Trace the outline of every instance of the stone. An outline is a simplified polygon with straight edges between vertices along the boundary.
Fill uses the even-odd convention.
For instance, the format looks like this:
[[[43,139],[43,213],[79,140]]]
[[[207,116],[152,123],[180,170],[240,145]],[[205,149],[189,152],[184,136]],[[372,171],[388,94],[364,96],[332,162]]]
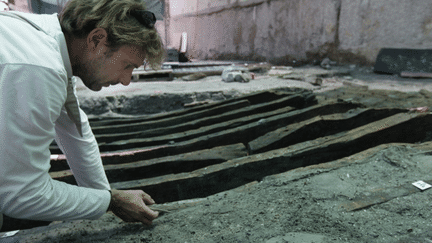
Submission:
[[[222,74],[222,81],[227,82],[243,82],[241,83],[249,82],[252,78],[252,76],[248,69],[244,67],[235,66],[231,66],[226,68],[225,68]]]
[[[320,64],[321,67],[325,69],[331,69],[332,64],[333,65],[336,65],[336,62],[332,61],[328,58],[325,58]]]
[[[374,67],[374,71],[378,73],[395,74],[401,74],[402,72],[419,73],[431,73],[432,69],[429,64],[432,60],[432,49],[419,49],[397,48],[382,48],[377,57]]]

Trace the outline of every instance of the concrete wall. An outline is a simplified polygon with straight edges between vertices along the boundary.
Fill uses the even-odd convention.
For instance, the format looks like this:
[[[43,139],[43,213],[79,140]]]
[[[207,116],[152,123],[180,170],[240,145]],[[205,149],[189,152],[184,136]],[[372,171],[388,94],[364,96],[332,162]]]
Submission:
[[[183,5],[182,11],[173,11],[169,28],[170,45],[178,48],[181,32],[188,32],[189,44],[188,54],[194,58],[205,59],[241,59],[267,61],[283,65],[290,65],[318,60],[327,57],[340,62],[344,62],[364,64],[373,64],[380,48],[387,47],[426,48],[430,47],[432,43],[432,0],[421,1],[415,0],[391,0],[387,1],[377,0],[221,0],[217,1],[205,0],[170,0],[171,7],[174,1]]]
[[[405,48],[418,48],[420,49],[432,47],[432,0],[421,1],[411,0],[389,0],[385,1],[375,0],[343,0],[341,10],[339,34],[340,43],[339,48],[344,51],[348,51],[357,55],[363,56],[369,61],[373,62],[380,49],[384,47]]]

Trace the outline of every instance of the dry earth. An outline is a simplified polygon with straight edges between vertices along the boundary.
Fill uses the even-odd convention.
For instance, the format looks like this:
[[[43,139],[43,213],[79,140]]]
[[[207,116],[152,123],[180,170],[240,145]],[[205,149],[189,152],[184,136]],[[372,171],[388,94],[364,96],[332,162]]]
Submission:
[[[403,190],[417,180],[432,180],[432,144],[426,141],[420,144],[394,144],[382,145],[352,156],[328,163],[297,169],[280,174],[267,177],[258,182],[254,182],[242,187],[205,198],[159,205],[170,211],[161,215],[150,228],[137,223],[125,223],[111,214],[105,214],[101,219],[93,221],[85,220],[70,222],[56,222],[47,227],[23,230],[13,237],[0,239],[0,242],[205,242],[264,242],[268,243],[287,242],[432,242],[431,203],[432,190],[418,191],[407,193]],[[425,106],[432,107],[432,80],[407,80],[392,76],[382,76],[371,73],[370,68],[356,68],[349,77],[339,77],[325,78],[321,86],[313,88],[319,99],[338,98],[362,103],[370,107],[400,107],[409,108]],[[392,199],[353,211],[347,211],[346,205],[364,198],[369,198],[379,192],[385,192],[389,195],[394,195]],[[260,82],[265,82],[267,77],[260,77]]]

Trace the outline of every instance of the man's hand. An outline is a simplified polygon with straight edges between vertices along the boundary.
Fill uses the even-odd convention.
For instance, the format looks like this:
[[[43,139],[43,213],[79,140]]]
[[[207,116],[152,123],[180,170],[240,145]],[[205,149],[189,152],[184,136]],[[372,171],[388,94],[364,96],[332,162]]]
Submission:
[[[141,222],[145,224],[150,225],[154,219],[158,217],[159,213],[154,211],[150,209],[147,205],[151,205],[155,203],[151,196],[147,194],[141,190],[130,190],[126,191],[118,190],[112,190],[112,194],[110,206],[109,210],[110,210],[117,216],[126,222]]]

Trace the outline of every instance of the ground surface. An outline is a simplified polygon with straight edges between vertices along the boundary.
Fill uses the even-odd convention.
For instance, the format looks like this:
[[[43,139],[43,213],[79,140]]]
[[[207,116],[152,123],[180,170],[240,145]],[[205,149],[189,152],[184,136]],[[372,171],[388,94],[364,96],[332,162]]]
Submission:
[[[123,222],[110,213],[95,221],[58,222],[47,227],[21,231],[16,236],[0,240],[6,242],[265,242],[269,243],[286,242],[432,242],[431,204],[432,189],[422,191],[418,190],[408,193],[403,191],[415,181],[432,179],[432,145],[428,142],[421,144],[395,144],[383,145],[340,160],[314,166],[293,170],[282,174],[270,176],[259,182],[255,182],[240,188],[201,199],[158,205],[171,211],[160,216],[151,227]],[[324,78],[322,86],[314,86],[303,82],[285,80],[263,76],[249,84],[234,84],[230,90],[242,85],[239,89],[258,89],[255,85],[265,87],[284,85],[297,85],[315,90],[318,99],[335,98],[360,102],[370,107],[399,107],[410,108],[424,106],[432,107],[432,80],[405,80],[392,76],[381,76],[370,73],[370,68],[355,68],[351,76]],[[388,193],[390,199],[353,211],[348,211],[346,205],[369,198],[382,190]],[[213,79],[207,77],[208,85],[204,79],[195,85],[209,86]],[[132,88],[139,93],[144,92],[145,86],[138,85]]]

